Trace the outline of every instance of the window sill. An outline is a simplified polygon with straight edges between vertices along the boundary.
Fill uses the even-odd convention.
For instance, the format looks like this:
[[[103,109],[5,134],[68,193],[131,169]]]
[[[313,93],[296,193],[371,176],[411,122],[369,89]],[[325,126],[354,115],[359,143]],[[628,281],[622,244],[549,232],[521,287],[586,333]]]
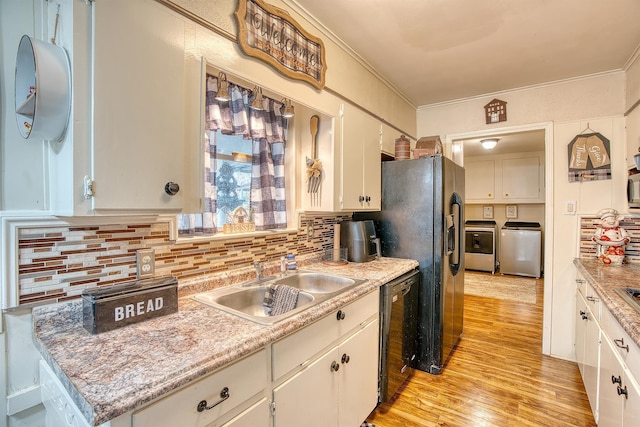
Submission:
[[[197,235],[189,236],[179,235],[176,231],[177,237],[175,243],[200,242],[203,241],[218,241],[259,237],[268,235],[297,233],[299,230],[296,228],[285,228],[287,229],[268,230],[238,233],[226,233],[219,232],[212,235]]]

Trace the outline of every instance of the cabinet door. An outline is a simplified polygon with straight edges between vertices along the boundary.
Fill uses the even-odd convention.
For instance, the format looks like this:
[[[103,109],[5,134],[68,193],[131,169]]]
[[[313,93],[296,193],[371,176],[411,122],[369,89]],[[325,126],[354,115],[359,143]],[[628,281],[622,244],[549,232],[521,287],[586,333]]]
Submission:
[[[598,404],[598,417],[595,419],[599,427],[620,427],[622,424],[623,397],[619,396],[617,392],[617,388],[620,384],[612,382],[613,379],[622,381],[624,375],[622,365],[616,356],[615,351],[612,347],[610,341],[603,334],[600,357],[600,373],[599,377],[600,385]]]
[[[362,423],[375,407],[378,399],[378,351],[379,333],[378,318],[364,328],[345,341],[339,349],[341,367],[339,372],[340,376],[339,421],[338,425],[343,427],[358,426]]]
[[[540,196],[540,168],[539,157],[535,156],[502,160],[502,198],[507,200],[512,199],[538,199]]]
[[[465,162],[465,197],[467,201],[473,200],[490,201],[495,199],[495,160],[486,160],[480,161]]]
[[[363,194],[364,165],[363,152],[363,135],[365,123],[365,114],[348,104],[345,104],[342,119],[342,139],[341,143],[342,149],[342,203],[341,208],[344,210],[359,210],[361,206],[360,198]]]
[[[380,125],[378,121],[352,106],[345,104],[342,119],[342,210],[379,210],[381,205],[381,162],[380,158],[381,146]]]
[[[297,427],[301,426],[318,427],[335,427],[338,414],[338,392],[341,367],[339,358],[341,354],[338,348],[334,347],[293,377],[274,389],[273,393],[275,405],[274,427]],[[338,366],[337,372],[332,366]]]
[[[584,370],[585,356],[585,333],[588,320],[586,304],[583,298],[579,292],[576,292],[576,303],[575,338],[575,344],[576,360],[584,382],[584,378],[585,374]]]
[[[625,379],[624,386],[626,386],[627,396],[623,403],[623,427],[640,426],[640,387],[633,376],[625,369]]]
[[[269,405],[266,399],[264,398],[257,403],[241,413],[226,423],[221,426],[224,427],[265,427],[269,426],[270,418],[269,409]],[[217,425],[213,424],[213,426],[207,426],[210,427]]]
[[[593,313],[589,310],[587,305],[586,323],[584,341],[584,356],[583,379],[584,384],[595,418],[597,405],[598,368],[598,360],[600,348],[600,330]]]
[[[365,120],[363,148],[363,190],[362,194],[365,198],[361,208],[365,210],[381,210],[381,138],[380,125],[378,121],[369,116],[365,116]]]
[[[401,136],[401,133],[397,131],[388,125],[383,123],[381,126],[381,152],[391,156],[395,156],[395,140]]]
[[[109,210],[178,211],[182,208],[183,190],[172,196],[165,192],[165,185],[173,181],[184,188],[185,108],[185,22],[168,9],[152,0],[113,0],[93,2],[93,78],[92,175],[95,193],[92,206],[96,211]],[[187,141],[197,145],[199,141]]]

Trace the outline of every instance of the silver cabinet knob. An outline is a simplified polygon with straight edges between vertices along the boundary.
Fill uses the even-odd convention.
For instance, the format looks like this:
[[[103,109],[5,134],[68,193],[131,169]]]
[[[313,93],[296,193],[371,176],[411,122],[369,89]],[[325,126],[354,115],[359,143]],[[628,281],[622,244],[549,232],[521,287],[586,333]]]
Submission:
[[[178,184],[173,182],[168,182],[165,186],[165,191],[168,195],[172,196],[176,195],[179,191],[180,188]]]

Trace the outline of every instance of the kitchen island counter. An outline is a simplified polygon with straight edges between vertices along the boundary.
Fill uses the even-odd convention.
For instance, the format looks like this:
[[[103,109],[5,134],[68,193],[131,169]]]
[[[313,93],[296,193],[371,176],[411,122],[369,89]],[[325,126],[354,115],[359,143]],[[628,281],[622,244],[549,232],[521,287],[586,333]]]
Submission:
[[[574,264],[585,279],[593,288],[600,297],[606,309],[608,309],[624,330],[639,347],[640,345],[640,314],[628,303],[619,295],[615,291],[616,288],[632,287],[637,288],[638,277],[640,277],[640,265],[634,264],[625,264],[621,266],[607,265],[594,260],[578,259],[574,259]]]
[[[391,258],[381,258],[367,263],[350,263],[342,265],[332,265],[319,262],[304,266],[303,270],[319,271],[367,279],[365,283],[271,326],[255,323],[192,300],[189,296],[190,291],[180,292],[179,312],[92,336],[83,328],[81,300],[33,308],[35,345],[89,423],[98,425],[115,418],[202,377],[316,321],[333,311],[365,295],[391,280],[417,267],[417,261]],[[195,286],[191,282],[188,288],[198,287],[199,292],[207,290],[205,285]]]

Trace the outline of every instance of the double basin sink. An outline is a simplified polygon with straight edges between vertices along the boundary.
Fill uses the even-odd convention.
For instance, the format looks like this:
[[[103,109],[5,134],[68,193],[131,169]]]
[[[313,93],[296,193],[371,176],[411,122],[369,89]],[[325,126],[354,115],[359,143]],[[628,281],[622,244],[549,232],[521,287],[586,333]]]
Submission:
[[[192,299],[238,316],[261,324],[270,325],[283,320],[353,288],[365,282],[365,279],[358,279],[326,273],[299,271],[282,277],[274,276],[245,283],[217,289],[194,295]],[[295,308],[282,314],[276,315],[271,315],[263,304],[268,287],[274,285],[286,285],[298,289],[298,300]]]

